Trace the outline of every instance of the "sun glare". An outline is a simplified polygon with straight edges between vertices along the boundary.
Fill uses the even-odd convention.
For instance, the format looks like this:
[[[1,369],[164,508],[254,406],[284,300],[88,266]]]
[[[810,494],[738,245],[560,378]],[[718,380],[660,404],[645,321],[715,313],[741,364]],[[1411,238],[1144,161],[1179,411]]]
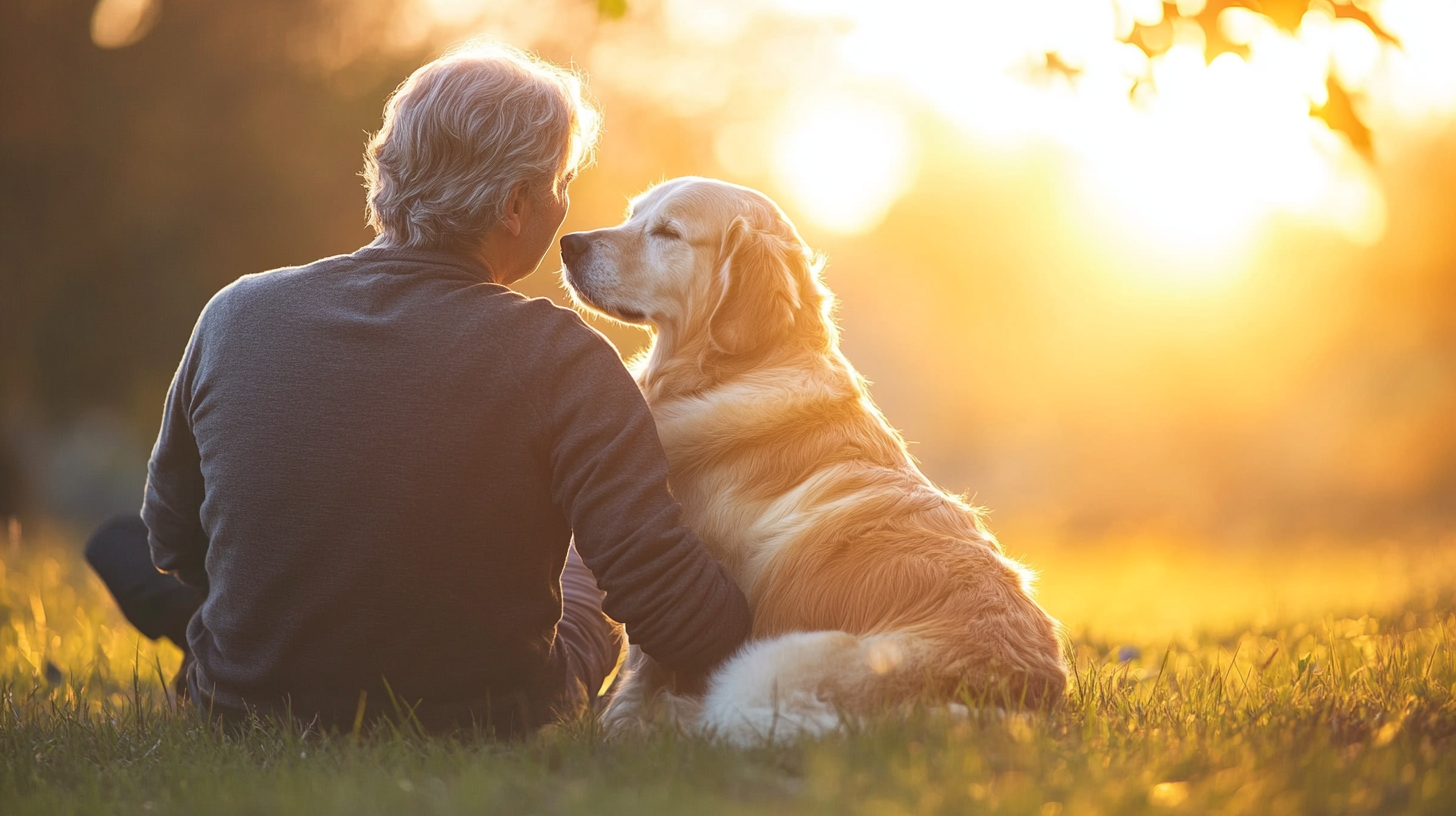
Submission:
[[[813,105],[800,110],[784,127],[774,150],[773,170],[779,183],[788,190],[797,208],[818,225],[843,233],[859,233],[878,224],[909,184],[913,170],[909,134],[901,116],[892,109],[859,101],[843,101]]]
[[[1384,230],[1384,202],[1359,147],[1309,114],[1327,105],[1327,75],[1357,93],[1381,82],[1392,54],[1362,22],[1334,17],[1333,8],[1314,3],[1291,35],[1256,13],[1230,8],[1218,19],[1218,34],[1245,51],[1205,59],[1206,34],[1197,24],[1176,17],[1158,31],[1164,50],[1151,57],[1120,39],[1136,23],[1151,26],[1164,22],[1164,4],[1154,0],[1099,3],[1074,0],[1030,0],[1021,3],[869,2],[830,4],[798,0],[778,0],[787,13],[836,17],[847,30],[839,47],[844,64],[872,81],[901,84],[981,142],[1010,146],[1053,142],[1075,156],[1081,169],[1080,207],[1111,242],[1139,244],[1196,261],[1179,265],[1192,284],[1205,285],[1209,275],[1237,275],[1259,229],[1271,216],[1290,215],[1331,228],[1353,243],[1369,244]],[[1388,0],[1397,10],[1387,24],[1402,29],[1438,12],[1416,0]],[[818,170],[798,172],[795,191],[827,183]],[[1178,5],[1193,14],[1203,2],[1186,0]],[[1406,53],[1405,59],[1431,59],[1427,53]],[[1367,4],[1379,18],[1381,4]]]

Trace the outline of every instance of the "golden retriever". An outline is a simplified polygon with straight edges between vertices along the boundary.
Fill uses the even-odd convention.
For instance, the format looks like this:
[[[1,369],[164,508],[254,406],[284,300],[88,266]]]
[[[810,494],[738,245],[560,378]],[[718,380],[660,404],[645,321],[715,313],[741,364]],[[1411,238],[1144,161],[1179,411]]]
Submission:
[[[659,184],[636,199],[622,225],[563,237],[563,278],[579,304],[621,321],[652,327],[655,343],[633,369],[656,421],[670,465],[670,481],[689,525],[739,582],[754,609],[753,638],[709,678],[705,694],[676,688],[664,670],[636,649],[603,718],[610,733],[665,715],[683,725],[743,745],[832,731],[845,715],[860,715],[888,705],[939,700],[997,706],[1046,706],[1061,698],[1067,681],[1057,624],[1032,598],[1027,570],[1005,556],[974,508],[928,481],[867,393],[864,380],[839,351],[832,296],[819,280],[822,265],[778,206],[758,191],[714,180],[683,177]]]

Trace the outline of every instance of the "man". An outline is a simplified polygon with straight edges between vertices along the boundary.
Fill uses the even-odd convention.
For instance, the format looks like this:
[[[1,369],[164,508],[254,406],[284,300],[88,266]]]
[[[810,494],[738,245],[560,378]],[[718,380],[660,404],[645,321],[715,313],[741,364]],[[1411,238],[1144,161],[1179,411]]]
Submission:
[[[612,347],[571,312],[506,288],[540,264],[566,214],[568,183],[593,150],[597,118],[574,75],[506,46],[471,46],[422,67],[395,92],[366,154],[369,218],[379,238],[352,254],[238,279],[204,308],[172,384],[150,466],[142,517],[102,528],[87,553],[129,616],[148,634],[185,640],[191,659],[185,676],[192,697],[204,712],[283,711],[346,727],[358,717],[403,711],[435,729],[484,724],[507,734],[526,731],[589,701],[618,663],[623,641],[603,609],[650,655],[686,674],[699,676],[734,650],[749,633],[749,610],[740,590],[682,522],[666,483],[667,465],[648,409]],[[180,581],[135,567],[145,531],[154,564]]]

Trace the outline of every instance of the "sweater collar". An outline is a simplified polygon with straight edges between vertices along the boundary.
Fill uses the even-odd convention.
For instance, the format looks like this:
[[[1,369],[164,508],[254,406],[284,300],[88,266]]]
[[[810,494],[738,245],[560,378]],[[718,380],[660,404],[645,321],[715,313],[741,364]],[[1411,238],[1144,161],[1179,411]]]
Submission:
[[[449,268],[462,273],[479,282],[495,286],[502,286],[492,281],[488,269],[479,260],[463,252],[412,247],[386,246],[381,244],[381,239],[377,238],[373,242],[352,253],[352,257],[365,262],[378,262],[415,264]]]

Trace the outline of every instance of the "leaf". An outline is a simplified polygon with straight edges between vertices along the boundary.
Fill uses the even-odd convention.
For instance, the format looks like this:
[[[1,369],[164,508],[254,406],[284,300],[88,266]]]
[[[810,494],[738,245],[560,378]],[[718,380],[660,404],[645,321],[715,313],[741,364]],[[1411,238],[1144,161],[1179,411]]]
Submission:
[[[1353,106],[1350,96],[1331,76],[1326,80],[1327,100],[1323,106],[1312,111],[1311,115],[1324,121],[1333,130],[1345,135],[1353,148],[1368,160],[1373,158],[1373,148],[1370,130],[1359,117]]]
[[[1218,16],[1225,9],[1233,7],[1249,9],[1256,12],[1260,11],[1259,4],[1251,0],[1209,0],[1196,15],[1185,16],[1179,13],[1176,3],[1164,2],[1164,18],[1156,25],[1135,24],[1127,41],[1143,50],[1150,57],[1165,52],[1172,44],[1172,22],[1174,18],[1192,20],[1203,30],[1206,44],[1205,59],[1210,62],[1221,53],[1230,52],[1246,58],[1250,52],[1247,46],[1231,42],[1224,37],[1217,23]]]
[[[1352,4],[1335,5],[1335,18],[1340,19],[1352,19],[1362,23],[1379,39],[1396,46],[1401,47],[1398,39],[1380,26],[1369,13]]]
[[[1049,51],[1043,55],[1045,73],[1052,75],[1061,75],[1070,80],[1074,80],[1082,73],[1082,69],[1067,63],[1058,53]]]
[[[1304,15],[1309,9],[1309,0],[1259,0],[1258,2],[1240,3],[1238,4],[1263,14],[1271,19],[1277,27],[1288,32],[1293,32],[1299,25]]]
[[[1234,43],[1225,37],[1218,23],[1218,18],[1222,11],[1228,8],[1248,8],[1257,11],[1250,3],[1214,0],[1209,0],[1201,11],[1191,18],[1202,28],[1205,38],[1205,61],[1210,63],[1222,53],[1233,53],[1244,58],[1249,57],[1250,51],[1247,45]]]
[[[1166,16],[1156,25],[1135,24],[1127,42],[1136,46],[1149,57],[1156,56],[1165,52],[1171,47],[1173,35],[1170,19]]]
[[[1314,4],[1307,0],[1248,0],[1244,2],[1225,3],[1229,5],[1241,5],[1266,15],[1280,28],[1289,32],[1296,31],[1302,20],[1304,15]],[[1390,44],[1399,45],[1399,41],[1391,34],[1380,26],[1368,12],[1349,2],[1336,2],[1332,4],[1335,19],[1353,19],[1365,25],[1378,38]]]
[[[599,17],[606,19],[620,19],[626,15],[628,8],[627,0],[598,0],[597,4]]]
[[[1164,2],[1164,17],[1157,25],[1136,24],[1125,41],[1136,46],[1151,58],[1161,54],[1171,46],[1173,38],[1173,20],[1178,19],[1191,20],[1203,30],[1205,41],[1205,61],[1210,63],[1222,53],[1232,53],[1247,58],[1250,52],[1247,46],[1232,42],[1225,38],[1218,24],[1219,15],[1228,8],[1241,8],[1266,16],[1275,26],[1287,32],[1294,32],[1312,5],[1311,0],[1208,0],[1196,15],[1180,15],[1176,2]],[[1334,131],[1344,134],[1353,148],[1368,161],[1373,159],[1372,133],[1355,109],[1349,95],[1331,75],[1326,79],[1327,101],[1323,106],[1311,109],[1310,115],[1322,120]],[[1375,21],[1370,14],[1351,3],[1337,3],[1332,6],[1336,18],[1353,19],[1363,24],[1381,41],[1400,48],[1398,40]],[[1048,59],[1048,68],[1055,71],[1055,66]],[[1134,84],[1135,91],[1142,80]]]

